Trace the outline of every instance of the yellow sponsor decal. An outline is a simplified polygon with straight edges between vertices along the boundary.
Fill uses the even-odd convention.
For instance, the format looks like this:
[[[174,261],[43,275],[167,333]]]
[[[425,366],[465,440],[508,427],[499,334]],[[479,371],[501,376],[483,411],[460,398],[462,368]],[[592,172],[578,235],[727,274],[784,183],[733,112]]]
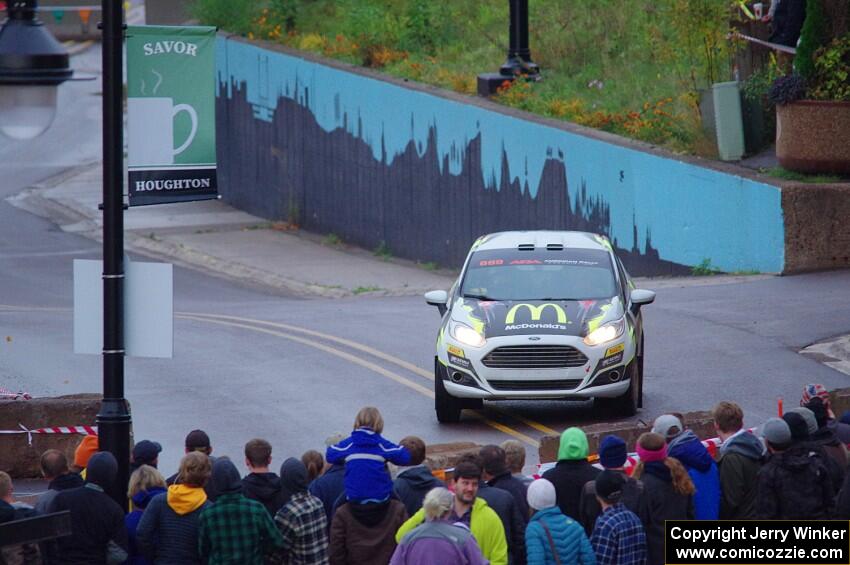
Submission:
[[[532,321],[539,321],[545,308],[551,307],[555,310],[558,323],[563,324],[567,324],[567,317],[565,311],[560,305],[552,303],[546,303],[536,307],[535,305],[522,303],[513,306],[507,314],[505,322],[506,325],[514,324],[516,313],[520,308],[528,308]]]
[[[605,357],[607,357],[623,352],[625,347],[624,342],[619,344],[611,347],[607,349],[605,353]]]
[[[464,351],[460,348],[450,344],[447,344],[447,352],[458,357],[465,357]]]

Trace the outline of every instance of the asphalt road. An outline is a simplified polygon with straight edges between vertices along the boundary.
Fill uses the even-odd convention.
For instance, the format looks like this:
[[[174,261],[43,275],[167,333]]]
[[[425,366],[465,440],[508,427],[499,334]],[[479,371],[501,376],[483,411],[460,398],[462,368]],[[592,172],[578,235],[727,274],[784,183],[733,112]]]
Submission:
[[[199,427],[209,431],[217,454],[229,454],[241,462],[242,445],[251,437],[265,437],[273,443],[276,463],[311,448],[321,449],[328,434],[348,431],[358,408],[372,403],[384,413],[387,437],[396,440],[407,434],[418,434],[428,442],[470,440],[488,444],[516,436],[529,446],[529,462],[536,461],[535,441],[546,431],[598,420],[590,403],[516,402],[493,404],[452,426],[439,426],[434,418],[430,378],[438,313],[419,297],[327,299],[303,299],[245,287],[193,271],[175,268],[175,358],[170,360],[126,359],[126,395],[132,405],[136,438],[154,438],[165,446],[160,465],[167,472],[177,466],[186,432]],[[850,272],[829,272],[802,276],[763,278],[732,284],[698,284],[676,281],[646,282],[659,290],[656,303],[645,310],[647,337],[645,407],[638,417],[647,420],[665,411],[707,409],[720,399],[732,399],[744,405],[747,423],[754,426],[775,413],[778,395],[794,404],[805,382],[819,381],[831,388],[850,385],[849,377],[799,355],[796,351],[810,343],[850,331]],[[0,296],[0,386],[25,389],[37,396],[101,391],[101,358],[72,354],[72,259],[100,257],[100,244],[59,230],[49,222],[12,207],[2,199],[73,166],[98,160],[100,152],[99,84],[94,82],[63,85],[58,119],[44,137],[21,145],[0,140]],[[74,61],[91,71],[99,65],[98,51],[93,49]]]

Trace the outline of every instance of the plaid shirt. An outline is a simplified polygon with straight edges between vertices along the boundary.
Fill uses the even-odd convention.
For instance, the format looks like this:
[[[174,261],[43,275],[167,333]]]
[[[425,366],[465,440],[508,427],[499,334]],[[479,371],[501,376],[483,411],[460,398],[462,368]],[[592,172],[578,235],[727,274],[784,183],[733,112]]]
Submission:
[[[596,554],[598,565],[645,565],[647,561],[647,545],[644,529],[638,517],[620,502],[604,510],[596,520],[590,541]]]
[[[283,538],[263,505],[256,501],[248,499],[240,493],[219,494],[214,504],[202,511],[199,526],[199,550],[202,560],[211,565],[241,564],[250,565],[264,565],[264,555],[273,549],[283,547]]]
[[[275,521],[283,537],[284,543],[284,549],[278,553],[274,562],[287,565],[329,565],[328,548],[329,543],[328,536],[327,519],[322,501],[305,491],[294,494],[290,499],[276,514]]]

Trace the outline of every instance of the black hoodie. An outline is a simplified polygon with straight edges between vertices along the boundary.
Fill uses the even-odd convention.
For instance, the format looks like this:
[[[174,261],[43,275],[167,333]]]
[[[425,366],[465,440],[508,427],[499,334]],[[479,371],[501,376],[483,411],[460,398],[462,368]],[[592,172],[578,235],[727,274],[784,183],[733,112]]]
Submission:
[[[291,494],[286,492],[282,487],[280,478],[274,473],[270,472],[265,473],[251,473],[245,476],[242,480],[242,494],[248,498],[256,500],[262,503],[272,518],[280,508],[285,504]]]
[[[127,532],[124,518],[125,508],[121,508],[104,490],[114,483],[117,470],[117,462],[109,452],[98,452],[89,459],[86,474],[86,486],[60,491],[51,502],[48,512],[60,512],[68,509],[71,515],[72,535],[57,539],[53,547],[56,551],[49,561],[58,565],[83,563],[95,565],[107,563],[107,549],[111,541],[126,552],[128,545]]]
[[[418,465],[405,470],[398,475],[394,482],[394,488],[397,495],[404,505],[409,516],[413,516],[422,506],[422,503],[427,492],[437,487],[445,487],[444,483],[435,477],[425,465]]]
[[[774,453],[759,472],[756,502],[756,518],[780,520],[795,519],[831,519],[834,506],[834,490],[826,468],[821,459],[805,445],[795,445],[782,452]]]
[[[213,463],[210,482],[213,484],[217,492],[221,494],[241,493],[242,489],[242,481],[238,471],[230,459],[220,458]]]
[[[294,494],[307,491],[308,487],[307,472],[306,468],[302,462],[296,458],[290,457],[281,465],[280,472],[280,480],[282,488],[287,494],[287,499],[284,503]]]
[[[58,492],[83,486],[85,482],[78,473],[69,472],[52,479],[48,486],[48,490],[39,497],[35,505],[35,510],[37,514],[45,514],[51,502]]]

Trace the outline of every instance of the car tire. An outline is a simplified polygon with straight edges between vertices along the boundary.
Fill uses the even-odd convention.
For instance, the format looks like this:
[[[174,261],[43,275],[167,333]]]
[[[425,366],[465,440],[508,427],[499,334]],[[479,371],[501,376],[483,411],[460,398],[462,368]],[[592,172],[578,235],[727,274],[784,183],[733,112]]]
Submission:
[[[463,408],[463,401],[450,395],[446,390],[444,385],[445,369],[435,357],[435,408],[437,419],[440,423],[456,423],[460,421],[461,412]]]
[[[614,417],[629,417],[635,415],[640,403],[641,387],[638,362],[636,358],[627,368],[629,376],[629,386],[626,392],[622,396],[611,398],[596,398],[595,402],[605,414]]]

